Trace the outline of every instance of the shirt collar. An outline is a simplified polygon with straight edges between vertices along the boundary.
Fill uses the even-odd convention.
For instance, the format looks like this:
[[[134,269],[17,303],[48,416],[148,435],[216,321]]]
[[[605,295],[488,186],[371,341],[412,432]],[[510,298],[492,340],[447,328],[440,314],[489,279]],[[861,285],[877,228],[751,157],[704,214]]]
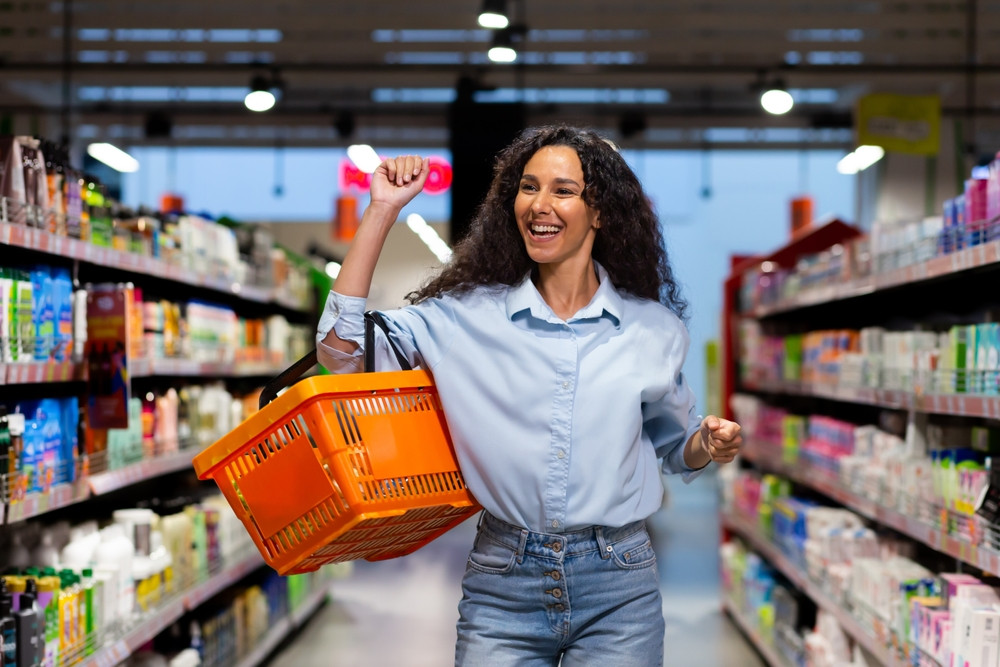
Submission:
[[[606,270],[595,260],[594,264],[599,281],[598,289],[588,305],[583,308],[570,320],[594,319],[606,316],[613,321],[616,327],[620,327],[623,308],[623,300],[611,282]],[[556,322],[560,321],[545,302],[532,281],[530,271],[520,284],[513,287],[507,292],[506,301],[507,317],[512,320],[517,313],[528,310],[532,316],[543,321]]]

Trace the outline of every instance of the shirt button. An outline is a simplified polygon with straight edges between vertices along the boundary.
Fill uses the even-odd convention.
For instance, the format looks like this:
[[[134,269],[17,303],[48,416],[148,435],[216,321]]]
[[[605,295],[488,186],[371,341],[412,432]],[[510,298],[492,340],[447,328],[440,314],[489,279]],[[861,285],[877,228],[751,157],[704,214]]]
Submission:
[[[562,384],[562,388],[564,389],[568,389],[570,385],[571,384],[567,381],[564,381]]]
[[[557,454],[557,458],[561,459],[565,458],[565,454],[564,450],[559,450]]]
[[[558,520],[553,520],[550,525],[554,528],[558,528],[559,524]],[[555,550],[559,552],[560,546],[561,545],[557,542],[554,546]]]

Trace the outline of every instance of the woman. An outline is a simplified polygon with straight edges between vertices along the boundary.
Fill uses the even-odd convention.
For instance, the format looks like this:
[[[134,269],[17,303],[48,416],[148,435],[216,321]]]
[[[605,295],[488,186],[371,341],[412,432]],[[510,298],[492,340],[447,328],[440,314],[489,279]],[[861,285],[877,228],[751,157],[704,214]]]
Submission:
[[[663,665],[664,625],[655,559],[644,522],[662,503],[661,470],[693,479],[709,462],[732,462],[741,442],[738,424],[710,416],[700,420],[681,371],[688,344],[683,303],[669,267],[657,220],[636,177],[612,145],[593,132],[566,127],[528,129],[498,157],[494,180],[468,235],[436,278],[410,296],[411,306],[384,313],[390,339],[411,364],[432,371],[467,486],[485,508],[463,582],[455,663],[462,666],[607,664],[617,667]],[[320,320],[317,342],[321,362],[336,373],[360,368],[365,301],[382,244],[402,207],[420,191],[429,172],[426,160],[405,156],[384,161],[373,176],[370,201]],[[378,356],[384,364],[394,363],[385,336],[377,338]]]

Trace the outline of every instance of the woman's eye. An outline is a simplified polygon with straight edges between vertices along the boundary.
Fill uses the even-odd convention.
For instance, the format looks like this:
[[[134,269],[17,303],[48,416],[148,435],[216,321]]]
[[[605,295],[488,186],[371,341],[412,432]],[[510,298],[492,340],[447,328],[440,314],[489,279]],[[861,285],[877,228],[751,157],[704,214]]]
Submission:
[[[521,185],[521,190],[526,192],[533,191],[535,188],[532,184],[524,183],[522,184]]]

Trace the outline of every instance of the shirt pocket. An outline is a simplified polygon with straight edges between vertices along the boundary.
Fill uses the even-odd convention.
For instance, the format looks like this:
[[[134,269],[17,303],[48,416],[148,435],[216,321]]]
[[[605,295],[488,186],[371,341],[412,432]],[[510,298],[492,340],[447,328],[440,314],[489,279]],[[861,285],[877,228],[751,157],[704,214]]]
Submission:
[[[612,558],[617,566],[622,569],[640,569],[652,566],[656,563],[656,556],[647,531],[643,529],[608,545],[612,548]]]
[[[468,563],[469,567],[481,572],[489,574],[504,574],[512,570],[516,562],[517,550],[493,539],[481,531],[476,537],[473,548],[469,556]]]

